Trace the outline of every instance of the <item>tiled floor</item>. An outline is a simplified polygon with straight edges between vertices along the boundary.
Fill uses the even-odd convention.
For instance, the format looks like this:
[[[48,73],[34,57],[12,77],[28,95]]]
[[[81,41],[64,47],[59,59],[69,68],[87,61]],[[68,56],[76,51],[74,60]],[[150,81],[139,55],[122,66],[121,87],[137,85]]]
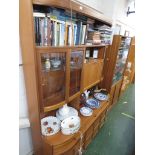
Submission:
[[[112,108],[109,112],[108,111],[107,118],[105,124],[100,130],[93,141],[90,143],[87,149],[84,153],[84,155],[132,155],[134,154],[135,146],[135,118],[134,120],[135,114],[135,87],[132,83],[128,88],[121,97],[119,101]]]

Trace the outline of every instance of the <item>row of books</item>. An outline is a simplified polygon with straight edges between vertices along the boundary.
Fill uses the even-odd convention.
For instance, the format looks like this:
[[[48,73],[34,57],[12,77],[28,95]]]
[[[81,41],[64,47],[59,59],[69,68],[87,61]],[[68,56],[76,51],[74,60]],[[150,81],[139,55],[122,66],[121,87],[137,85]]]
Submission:
[[[72,21],[68,19],[66,20],[67,19],[59,20],[57,16],[53,16],[53,15],[36,12],[33,13],[34,19],[35,39],[36,45],[39,46],[57,46],[72,45],[76,45],[85,44],[87,24],[82,21],[83,20]]]
[[[34,6],[34,14],[33,12],[34,20],[35,40],[37,46],[63,46],[68,45],[95,44],[110,44],[111,42],[112,36],[112,32],[110,27],[106,25],[96,25],[96,21],[92,19],[86,17],[74,12],[72,12],[72,16],[71,17],[71,12],[67,10],[43,6]]]

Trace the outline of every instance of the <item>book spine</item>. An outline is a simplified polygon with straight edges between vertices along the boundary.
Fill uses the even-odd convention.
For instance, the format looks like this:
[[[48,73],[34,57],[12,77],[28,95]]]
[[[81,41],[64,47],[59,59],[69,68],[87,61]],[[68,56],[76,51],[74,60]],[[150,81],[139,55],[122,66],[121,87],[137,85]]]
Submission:
[[[44,35],[45,33],[44,38],[44,45],[47,46],[48,44],[48,18],[46,16],[44,19]]]
[[[59,45],[62,46],[62,24],[60,22],[59,29]]]
[[[57,44],[57,22],[54,22],[54,46],[58,45]]]
[[[46,45],[50,46],[51,44],[51,21],[49,17],[48,19],[48,34],[47,32],[48,36],[48,43],[47,41],[48,44]]]
[[[74,28],[74,46],[76,44],[76,40],[78,39],[76,39],[77,35],[77,25],[75,23]]]
[[[80,31],[79,42],[79,46],[81,44],[82,40],[82,21],[80,24]]]
[[[56,46],[59,46],[59,42],[60,38],[59,40],[60,36],[60,23],[57,23],[57,39]]]
[[[50,38],[50,43],[52,47],[53,43],[53,22],[51,20],[50,24],[51,22],[50,27],[51,25]]]
[[[40,31],[39,29],[40,33],[40,46],[44,46],[44,18],[40,18]]]

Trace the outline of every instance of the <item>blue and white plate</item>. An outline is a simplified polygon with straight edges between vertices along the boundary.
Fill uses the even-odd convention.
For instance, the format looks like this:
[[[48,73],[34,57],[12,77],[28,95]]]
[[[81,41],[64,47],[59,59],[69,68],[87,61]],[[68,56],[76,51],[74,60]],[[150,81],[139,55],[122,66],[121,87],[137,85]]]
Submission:
[[[95,93],[94,96],[97,100],[103,101],[108,99],[108,96],[102,93]]]
[[[86,101],[86,106],[88,106],[90,108],[99,108],[100,106],[100,105],[99,101],[93,98],[89,99]]]
[[[83,107],[80,109],[80,113],[84,116],[91,116],[93,112],[93,110],[91,108],[87,107]]]

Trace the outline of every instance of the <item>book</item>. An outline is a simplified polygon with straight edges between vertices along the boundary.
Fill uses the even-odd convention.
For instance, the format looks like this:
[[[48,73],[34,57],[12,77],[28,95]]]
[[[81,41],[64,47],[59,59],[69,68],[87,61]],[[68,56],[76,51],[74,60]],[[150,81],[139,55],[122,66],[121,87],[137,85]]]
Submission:
[[[77,32],[77,24],[74,24],[73,27],[73,36],[74,40],[73,38],[73,43],[75,46],[76,42]]]
[[[57,37],[56,42],[56,46],[59,46],[60,44],[59,40],[60,42],[60,23],[57,23],[57,28],[56,26],[57,31],[56,35],[57,35],[56,39]]]
[[[84,44],[86,32],[86,25],[82,25],[82,33],[81,40],[81,44]]]
[[[81,35],[82,27],[82,21],[78,21],[77,24],[77,29],[76,38],[75,45],[79,45],[80,44],[80,40],[81,36],[79,35]]]
[[[39,27],[40,39],[40,46],[44,46],[44,40],[45,42],[44,37],[45,37],[44,24],[44,18],[39,18],[39,22],[40,28]]]
[[[46,16],[44,19],[44,44],[42,45],[47,46],[48,44],[48,18]]]

